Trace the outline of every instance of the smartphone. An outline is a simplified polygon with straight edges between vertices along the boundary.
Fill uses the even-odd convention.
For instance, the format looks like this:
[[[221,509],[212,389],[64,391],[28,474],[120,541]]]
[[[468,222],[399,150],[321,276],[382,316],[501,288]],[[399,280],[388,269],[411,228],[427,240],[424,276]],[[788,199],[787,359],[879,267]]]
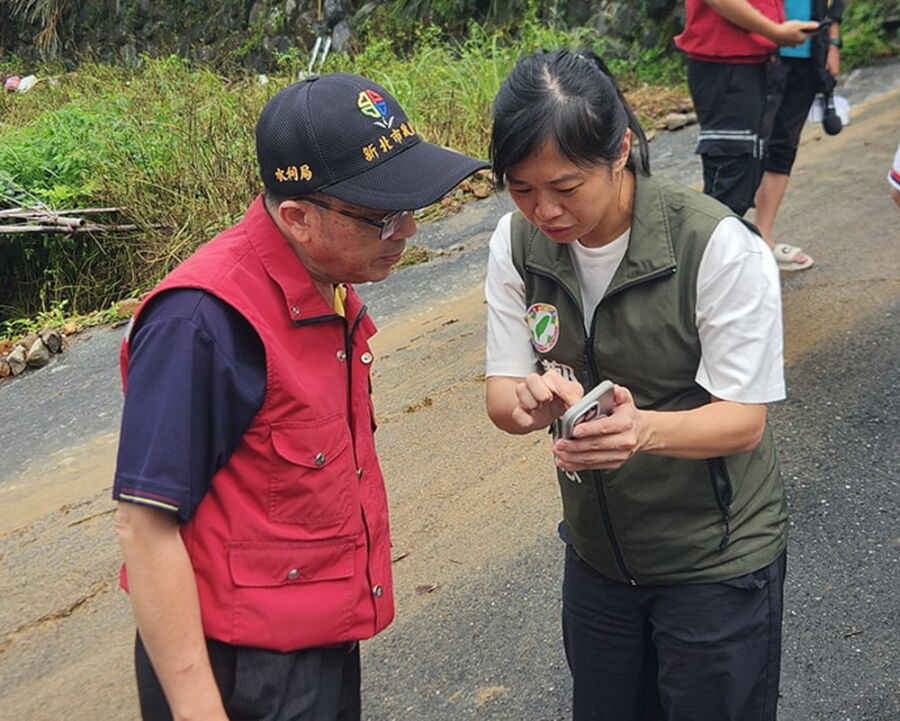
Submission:
[[[568,409],[560,418],[560,438],[571,438],[575,426],[580,423],[585,422],[609,415],[614,411],[614,384],[608,380],[604,380],[586,394],[583,398]]]
[[[814,34],[820,31],[828,28],[833,22],[832,18],[828,17],[820,21],[817,27],[811,30],[803,30],[808,34]]]

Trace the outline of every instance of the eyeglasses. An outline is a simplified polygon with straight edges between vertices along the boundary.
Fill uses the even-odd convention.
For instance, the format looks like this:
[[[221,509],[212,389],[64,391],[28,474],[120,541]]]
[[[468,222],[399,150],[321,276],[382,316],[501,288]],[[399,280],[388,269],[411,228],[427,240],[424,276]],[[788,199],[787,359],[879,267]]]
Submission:
[[[393,211],[379,221],[342,209],[334,207],[320,200],[310,197],[302,196],[296,199],[305,201],[348,217],[359,221],[379,229],[379,240],[386,241],[393,237],[405,219],[412,216],[414,211],[406,210]]]

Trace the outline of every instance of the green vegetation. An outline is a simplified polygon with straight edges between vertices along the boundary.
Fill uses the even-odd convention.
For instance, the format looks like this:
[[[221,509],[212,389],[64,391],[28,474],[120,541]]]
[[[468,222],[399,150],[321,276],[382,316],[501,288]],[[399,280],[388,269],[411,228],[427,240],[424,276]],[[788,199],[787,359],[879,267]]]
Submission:
[[[0,94],[0,208],[44,205],[57,210],[92,207],[119,208],[98,222],[140,225],[139,233],[0,235],[0,338],[66,314],[99,323],[110,311],[84,315],[151,288],[164,274],[208,238],[236,221],[260,186],[254,157],[253,126],[265,101],[306,69],[307,50],[291,50],[279,55],[279,68],[263,86],[245,71],[216,71],[173,56],[160,59],[142,58],[138,69],[123,69],[87,62],[71,73],[49,65],[37,71],[40,81],[28,94]],[[483,28],[474,21],[436,24],[459,10],[460,0],[400,0],[373,13],[358,34],[354,55],[331,54],[322,72],[359,72],[386,86],[403,103],[418,131],[427,139],[485,158],[490,129],[490,105],[498,86],[519,56],[539,48],[591,47],[604,56],[605,39],[586,29],[566,30],[548,20],[542,2],[479,0],[479,12],[501,19],[514,9],[520,15],[514,27]],[[683,60],[666,46],[633,51],[629,59],[608,62],[644,122],[652,124],[686,97]],[[890,50],[878,2],[850,2],[845,25],[844,70]],[[64,2],[19,0],[19,7],[61,8]],[[263,38],[253,31],[236,52],[247,52]],[[427,211],[426,219],[449,211],[446,203]],[[9,60],[0,63],[0,74],[17,69]]]
[[[889,21],[893,21],[896,30],[896,23],[900,22],[900,2],[852,1],[847,3],[841,27],[843,46],[841,53],[842,72],[870,63],[876,59],[896,52],[896,48],[892,46],[888,28]]]

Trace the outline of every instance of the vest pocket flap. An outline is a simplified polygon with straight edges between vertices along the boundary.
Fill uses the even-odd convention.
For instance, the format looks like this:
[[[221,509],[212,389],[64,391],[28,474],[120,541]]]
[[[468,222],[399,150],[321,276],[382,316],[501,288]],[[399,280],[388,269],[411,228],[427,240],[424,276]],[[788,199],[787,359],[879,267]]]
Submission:
[[[342,418],[336,418],[329,420],[324,420],[314,425],[292,423],[271,425],[272,444],[277,454],[291,463],[313,469],[324,468],[346,450],[349,444],[349,435]]]
[[[355,557],[355,541],[353,537],[348,537],[319,541],[275,542],[258,541],[232,542],[229,547],[229,567],[234,584],[243,587],[268,587],[344,579],[353,576]]]

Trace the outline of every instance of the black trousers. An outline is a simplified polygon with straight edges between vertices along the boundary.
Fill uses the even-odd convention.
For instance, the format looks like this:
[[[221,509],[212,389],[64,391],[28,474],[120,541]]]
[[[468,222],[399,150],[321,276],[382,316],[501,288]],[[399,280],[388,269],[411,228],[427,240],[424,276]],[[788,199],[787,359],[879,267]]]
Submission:
[[[701,155],[704,179],[704,193],[717,199],[741,217],[754,203],[755,193],[761,180],[764,149],[763,122],[766,100],[766,63],[715,63],[688,59],[687,66],[689,88],[700,126],[696,153]]]
[[[233,646],[209,639],[207,643],[212,668],[230,721],[359,721],[361,717],[359,645],[355,643],[337,647],[315,648],[286,653],[254,648]],[[135,664],[142,721],[172,721],[172,715],[160,684],[138,634],[135,646]]]
[[[719,583],[634,587],[602,577],[567,545],[563,591],[563,629],[566,655],[573,678],[573,720],[583,721],[775,721],[780,671],[782,602],[786,561],[784,554],[771,565],[751,574]]]
[[[769,64],[767,70],[767,105],[764,120],[764,132],[767,139],[766,149],[765,170],[776,173],[790,175],[796,156],[801,134],[816,93],[822,86],[814,59],[785,57]]]

